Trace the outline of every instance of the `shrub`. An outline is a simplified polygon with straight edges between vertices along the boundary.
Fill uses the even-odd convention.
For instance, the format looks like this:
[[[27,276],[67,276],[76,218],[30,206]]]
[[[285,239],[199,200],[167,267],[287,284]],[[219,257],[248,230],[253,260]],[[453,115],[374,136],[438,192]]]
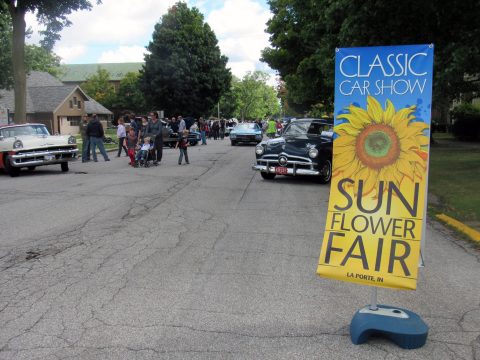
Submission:
[[[479,141],[480,139],[480,109],[472,104],[460,104],[451,110],[450,115],[453,121],[453,126],[452,130],[455,137],[460,140]]]

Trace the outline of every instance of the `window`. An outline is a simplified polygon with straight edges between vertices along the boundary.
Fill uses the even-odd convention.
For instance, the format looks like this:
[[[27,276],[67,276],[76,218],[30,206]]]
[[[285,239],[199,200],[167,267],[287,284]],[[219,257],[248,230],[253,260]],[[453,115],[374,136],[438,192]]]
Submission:
[[[81,101],[79,101],[77,102],[78,108],[79,109],[81,109]]]
[[[77,105],[77,97],[73,97],[73,104],[76,105]]]
[[[69,106],[72,110],[73,108],[73,102],[71,99],[69,102]]]
[[[80,125],[81,117],[79,116],[67,116],[67,121],[69,122],[70,126],[78,126]]]

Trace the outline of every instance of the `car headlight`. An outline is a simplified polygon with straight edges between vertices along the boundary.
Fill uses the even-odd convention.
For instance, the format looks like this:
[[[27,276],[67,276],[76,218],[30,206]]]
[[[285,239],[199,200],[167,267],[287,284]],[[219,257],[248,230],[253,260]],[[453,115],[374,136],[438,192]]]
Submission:
[[[21,140],[15,140],[14,144],[13,142],[13,147],[14,149],[18,149],[23,148],[23,144]]]
[[[316,148],[311,148],[308,153],[309,157],[311,158],[315,158],[317,157],[319,152],[318,151]]]
[[[254,136],[258,139],[261,139],[262,137],[262,135],[261,134],[257,134]]]
[[[261,145],[257,145],[255,151],[257,155],[262,155],[264,152],[264,147]]]
[[[76,138],[74,136],[70,136],[68,139],[68,144],[76,144]]]
[[[234,138],[232,139],[236,138],[236,134],[234,133],[230,133],[230,138]]]

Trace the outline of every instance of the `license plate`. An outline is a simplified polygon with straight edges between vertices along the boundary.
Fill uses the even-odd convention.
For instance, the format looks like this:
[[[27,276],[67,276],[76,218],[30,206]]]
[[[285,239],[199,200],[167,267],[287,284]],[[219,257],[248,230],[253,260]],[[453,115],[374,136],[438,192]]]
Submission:
[[[284,175],[288,174],[288,168],[284,167],[275,167],[275,173],[279,175]]]
[[[50,161],[54,160],[55,156],[53,155],[45,155],[44,157],[45,161]]]

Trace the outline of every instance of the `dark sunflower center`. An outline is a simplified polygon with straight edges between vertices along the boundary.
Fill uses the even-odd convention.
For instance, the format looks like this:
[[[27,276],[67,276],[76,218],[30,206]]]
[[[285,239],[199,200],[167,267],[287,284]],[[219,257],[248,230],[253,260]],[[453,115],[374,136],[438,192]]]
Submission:
[[[387,155],[392,145],[392,142],[389,136],[385,133],[381,131],[377,131],[367,135],[364,144],[364,149],[366,153],[370,156],[378,158],[383,157]]]
[[[359,160],[366,166],[373,169],[380,169],[396,162],[400,154],[400,146],[399,139],[393,128],[384,124],[373,124],[366,127],[358,136],[356,142],[356,154]]]

